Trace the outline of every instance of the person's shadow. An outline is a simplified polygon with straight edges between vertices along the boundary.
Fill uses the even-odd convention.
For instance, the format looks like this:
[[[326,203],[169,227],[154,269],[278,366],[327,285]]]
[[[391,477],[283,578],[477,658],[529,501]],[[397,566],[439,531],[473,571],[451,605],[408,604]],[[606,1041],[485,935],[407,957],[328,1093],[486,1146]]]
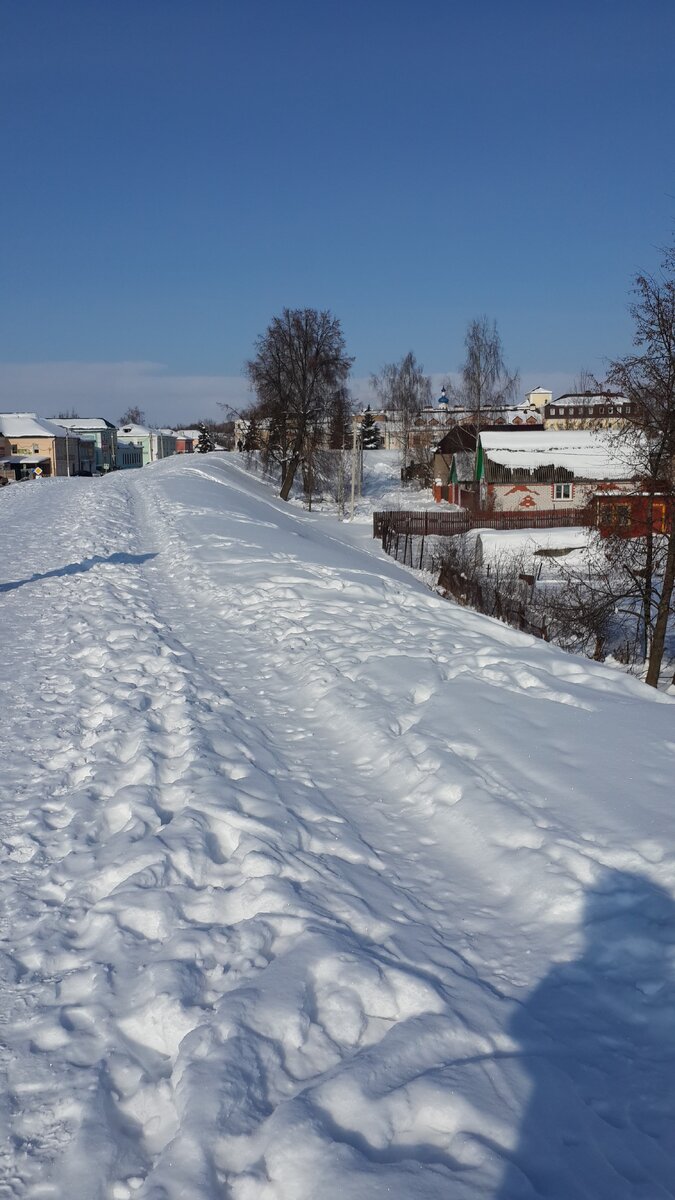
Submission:
[[[554,968],[515,1014],[510,1030],[519,1044],[524,1068],[531,1075],[532,1089],[515,1150],[507,1154],[510,1161],[494,1200],[629,1200],[657,1200],[675,1196],[675,902],[664,890],[639,876],[609,869],[587,897],[584,925],[586,942],[580,959]]]

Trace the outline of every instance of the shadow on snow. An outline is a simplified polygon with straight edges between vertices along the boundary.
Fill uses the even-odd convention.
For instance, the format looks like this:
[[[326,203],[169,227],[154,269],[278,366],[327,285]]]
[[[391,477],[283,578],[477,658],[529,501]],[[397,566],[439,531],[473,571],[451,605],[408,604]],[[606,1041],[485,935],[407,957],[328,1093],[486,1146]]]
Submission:
[[[38,582],[45,579],[79,574],[86,572],[97,566],[104,565],[140,565],[156,557],[156,552],[150,552],[136,555],[122,552],[117,552],[107,557],[95,555],[78,563],[71,564],[42,573],[36,573],[29,577],[21,580],[0,584],[0,593],[8,592],[30,583]]]
[[[622,1196],[675,1197],[675,903],[669,894],[643,877],[610,868],[587,894],[584,916],[585,945],[578,960],[556,965],[518,1009],[509,1028],[520,1045],[519,1055],[532,1083],[516,1149],[505,1153],[510,1161],[495,1200],[525,1200],[545,1196],[549,1200],[615,1200]]]

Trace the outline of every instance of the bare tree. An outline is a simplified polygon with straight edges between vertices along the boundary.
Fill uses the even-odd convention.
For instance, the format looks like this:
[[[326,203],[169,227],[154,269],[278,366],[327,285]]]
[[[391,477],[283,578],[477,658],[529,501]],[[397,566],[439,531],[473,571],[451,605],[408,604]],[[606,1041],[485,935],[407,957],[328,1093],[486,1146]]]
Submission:
[[[139,425],[143,425],[145,421],[145,413],[137,406],[130,406],[122,415],[119,419],[119,425],[122,426],[134,424]]]
[[[638,564],[641,552],[635,541],[620,537],[605,539],[594,533],[590,538],[584,561],[568,565],[561,561],[552,562],[553,577],[542,598],[553,640],[567,650],[581,653],[600,661],[610,654],[629,666],[640,661],[642,614],[641,574]]]
[[[281,316],[273,318],[265,333],[256,339],[256,356],[246,364],[246,371],[258,398],[257,417],[268,421],[269,447],[279,446],[282,471],[281,498],[287,501],[298,468],[305,457],[312,452],[331,418],[337,400],[341,395],[353,360],[347,356],[345,342],[340,323],[330,312],[311,309],[284,309]]]
[[[592,395],[603,389],[592,372],[586,368],[581,368],[579,374],[572,382],[570,389],[570,393],[576,395]]]
[[[623,452],[628,457],[650,498],[646,535],[647,555],[645,586],[645,621],[650,620],[653,603],[655,611],[646,678],[648,685],[658,686],[675,583],[675,521],[672,510],[675,500],[675,244],[665,254],[659,277],[642,274],[636,276],[633,289],[635,299],[630,309],[635,324],[634,341],[635,353],[611,363],[607,379],[631,401],[631,415],[620,431]],[[660,587],[655,586],[653,515],[654,493],[666,494],[671,506],[671,519]]]
[[[482,420],[489,418],[494,409],[510,402],[516,397],[519,381],[518,371],[511,373],[506,367],[503,348],[496,322],[484,315],[470,321],[465,336],[466,359],[461,367],[461,382],[458,393],[464,406],[475,413],[478,429]]]
[[[372,375],[371,381],[382,407],[393,414],[399,433],[403,472],[409,465],[411,433],[415,420],[422,408],[431,403],[431,382],[411,350],[397,363],[386,364],[379,373]]]

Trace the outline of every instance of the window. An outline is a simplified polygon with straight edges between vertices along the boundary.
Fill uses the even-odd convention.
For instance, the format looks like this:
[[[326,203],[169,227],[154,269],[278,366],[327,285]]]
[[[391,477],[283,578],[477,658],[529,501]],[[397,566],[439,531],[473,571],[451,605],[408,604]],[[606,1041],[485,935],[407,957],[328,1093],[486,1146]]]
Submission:
[[[557,500],[571,499],[571,483],[567,482],[565,483],[556,483],[554,486],[554,498]]]

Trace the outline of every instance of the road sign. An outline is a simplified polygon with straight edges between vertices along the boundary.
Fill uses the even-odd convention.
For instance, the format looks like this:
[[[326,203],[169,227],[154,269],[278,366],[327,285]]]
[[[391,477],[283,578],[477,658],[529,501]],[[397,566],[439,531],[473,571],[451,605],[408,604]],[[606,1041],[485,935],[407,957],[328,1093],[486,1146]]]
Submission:
[[[42,476],[43,472],[41,467],[40,466],[36,466],[33,471],[34,476],[38,477]]]

